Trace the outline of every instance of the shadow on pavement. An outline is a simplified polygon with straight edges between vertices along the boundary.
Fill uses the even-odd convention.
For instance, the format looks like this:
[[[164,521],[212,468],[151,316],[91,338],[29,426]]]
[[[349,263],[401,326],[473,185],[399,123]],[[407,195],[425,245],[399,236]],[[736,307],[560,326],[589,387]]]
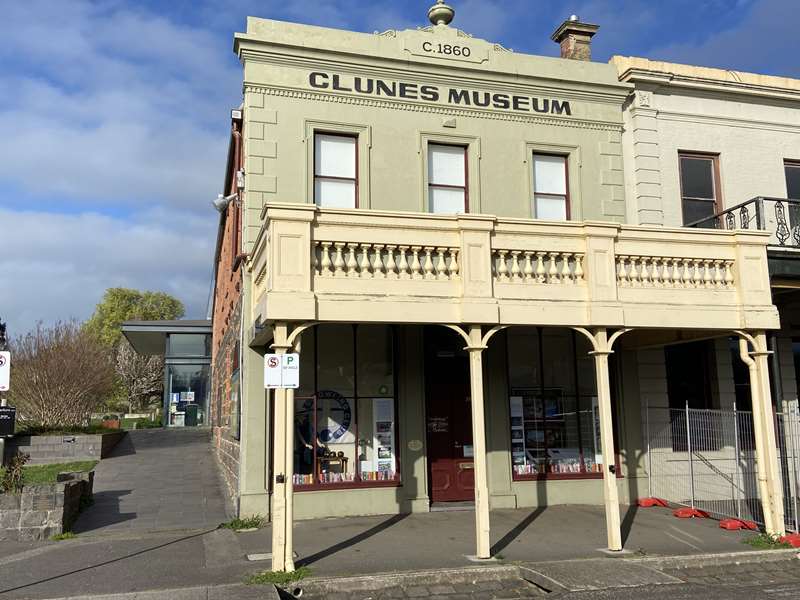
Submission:
[[[637,513],[639,508],[637,503],[630,504],[620,526],[622,543],[623,547],[625,547],[629,536]]]
[[[528,515],[521,521],[510,531],[493,545],[490,551],[491,555],[494,556],[498,554],[523,533],[528,526],[532,523],[546,510],[546,506],[539,506]]]
[[[91,570],[138,556],[188,540],[206,535],[217,529],[211,529],[176,539],[140,550],[118,557],[55,575],[9,588],[0,589],[0,594],[4,594],[24,589],[55,580]]]
[[[131,494],[132,490],[111,490],[98,492],[93,495],[93,504],[82,511],[74,525],[73,529],[74,533],[82,533],[135,519],[139,515],[135,512],[124,513],[120,512],[120,498]]]
[[[352,546],[373,536],[393,526],[409,516],[407,513],[395,515],[388,519],[369,529],[350,538],[312,555],[301,559],[296,564],[298,567],[303,566],[307,566],[330,556],[340,551]]]

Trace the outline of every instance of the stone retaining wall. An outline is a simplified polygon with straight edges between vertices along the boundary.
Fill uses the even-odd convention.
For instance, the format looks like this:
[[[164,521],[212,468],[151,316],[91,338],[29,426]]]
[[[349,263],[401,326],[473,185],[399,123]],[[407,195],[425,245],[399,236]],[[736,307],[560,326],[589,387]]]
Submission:
[[[45,540],[70,530],[82,507],[92,499],[94,472],[61,474],[59,478],[64,480],[51,484],[25,486],[20,494],[0,493],[0,540],[31,541]]]
[[[91,460],[99,460],[108,456],[111,451],[121,440],[127,434],[123,431],[91,435],[76,434],[72,435],[17,436],[6,441],[6,463],[17,451],[30,455],[29,465],[45,464]]]

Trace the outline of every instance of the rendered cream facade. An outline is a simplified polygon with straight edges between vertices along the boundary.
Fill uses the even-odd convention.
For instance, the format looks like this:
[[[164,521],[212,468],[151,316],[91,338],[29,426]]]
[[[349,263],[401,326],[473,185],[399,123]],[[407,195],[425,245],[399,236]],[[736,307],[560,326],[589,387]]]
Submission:
[[[273,551],[290,567],[292,519],[430,510],[431,501],[426,418],[426,327],[449,327],[468,352],[474,458],[478,556],[488,556],[489,508],[536,506],[559,503],[605,504],[610,548],[620,549],[618,504],[639,498],[643,473],[642,409],[648,396],[663,392],[657,347],[679,340],[743,335],[755,356],[754,405],[769,414],[764,332],[780,325],[770,292],[764,232],[687,230],[668,209],[648,181],[626,178],[623,163],[627,113],[622,110],[634,87],[619,80],[616,65],[517,54],[443,24],[423,29],[367,34],[249,18],[246,33],[235,36],[235,48],[244,66],[243,133],[246,177],[243,198],[243,244],[248,256],[243,277],[242,426],[238,509],[242,515],[270,513],[275,522]],[[385,324],[394,327],[399,486],[291,489],[295,430],[293,390],[264,391],[263,354],[308,350],[304,333],[326,323]],[[621,471],[580,478],[552,478],[513,480],[506,337],[518,327],[556,328],[574,332],[594,370],[603,465],[618,463]],[[358,207],[324,210],[314,205],[314,132],[352,134],[358,138]],[[429,143],[455,144],[467,147],[468,213],[455,216],[427,212],[427,152]],[[533,182],[531,159],[534,152],[567,156],[570,222],[554,222],[532,219]],[[629,163],[660,173],[659,156],[643,157],[643,147],[630,151]],[[768,513],[777,515],[777,499],[768,498]],[[626,185],[634,201],[626,207]]]

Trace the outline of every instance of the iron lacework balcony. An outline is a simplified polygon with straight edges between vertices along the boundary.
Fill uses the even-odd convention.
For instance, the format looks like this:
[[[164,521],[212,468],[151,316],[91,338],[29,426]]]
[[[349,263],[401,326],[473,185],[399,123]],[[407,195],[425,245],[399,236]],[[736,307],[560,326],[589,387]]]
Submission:
[[[723,230],[760,230],[769,232],[768,251],[783,251],[800,250],[800,200],[780,198],[757,197],[729,208],[717,214],[688,224],[687,227]]]

